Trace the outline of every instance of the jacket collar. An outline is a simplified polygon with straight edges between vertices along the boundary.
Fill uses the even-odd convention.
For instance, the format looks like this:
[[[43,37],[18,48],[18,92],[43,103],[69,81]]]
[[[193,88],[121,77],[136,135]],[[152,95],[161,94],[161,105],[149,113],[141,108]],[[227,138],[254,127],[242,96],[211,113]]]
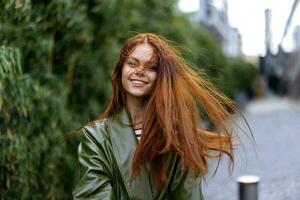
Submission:
[[[135,152],[137,145],[137,140],[133,129],[131,120],[126,109],[125,108],[115,117],[111,120],[110,127],[110,136],[114,154],[121,174],[130,199],[153,199],[150,182],[149,181],[149,176],[146,170],[142,170],[139,176],[132,180],[131,177],[132,163]]]

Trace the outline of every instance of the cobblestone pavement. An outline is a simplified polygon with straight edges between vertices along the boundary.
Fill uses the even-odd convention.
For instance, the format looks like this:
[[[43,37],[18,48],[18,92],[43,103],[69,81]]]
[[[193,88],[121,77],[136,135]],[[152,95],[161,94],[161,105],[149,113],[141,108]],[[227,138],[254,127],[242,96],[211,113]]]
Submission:
[[[215,176],[208,175],[202,186],[205,200],[238,200],[238,195],[236,178],[241,175],[248,174],[256,175],[260,177],[259,190],[259,200],[300,200],[300,104],[287,99],[283,99],[272,97],[267,99],[257,100],[252,102],[246,107],[245,116],[252,130],[256,143],[255,148],[243,133],[240,140],[245,149],[241,148],[236,152],[236,158],[234,170],[229,176],[226,159],[221,160],[220,166]],[[210,162],[211,167],[216,166],[216,162]]]

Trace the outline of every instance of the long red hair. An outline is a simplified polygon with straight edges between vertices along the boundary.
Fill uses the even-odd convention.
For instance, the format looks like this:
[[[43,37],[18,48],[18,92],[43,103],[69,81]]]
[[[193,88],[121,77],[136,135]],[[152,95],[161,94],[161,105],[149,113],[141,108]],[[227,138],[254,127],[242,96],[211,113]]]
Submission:
[[[109,105],[101,118],[106,118],[115,116],[125,105],[125,92],[121,83],[122,68],[128,57],[137,45],[146,42],[152,46],[157,54],[158,58],[157,69],[157,79],[153,93],[149,96],[145,104],[145,108],[143,120],[143,132],[141,140],[137,147],[132,165],[132,177],[136,177],[147,162],[150,167],[150,172],[160,184],[164,185],[168,178],[163,166],[165,158],[172,152],[176,152],[182,159],[184,167],[194,172],[195,176],[201,176],[208,172],[207,157],[215,157],[220,158],[223,153],[229,156],[231,163],[233,163],[233,135],[229,127],[228,121],[232,120],[232,116],[228,110],[238,111],[234,103],[215,88],[210,82],[205,79],[205,75],[189,67],[177,49],[168,41],[162,37],[152,33],[141,33],[129,39],[121,49],[120,56],[112,75],[113,94]],[[201,116],[204,112],[214,126],[214,132],[207,131],[203,126]],[[210,154],[211,150],[219,152],[218,154]]]

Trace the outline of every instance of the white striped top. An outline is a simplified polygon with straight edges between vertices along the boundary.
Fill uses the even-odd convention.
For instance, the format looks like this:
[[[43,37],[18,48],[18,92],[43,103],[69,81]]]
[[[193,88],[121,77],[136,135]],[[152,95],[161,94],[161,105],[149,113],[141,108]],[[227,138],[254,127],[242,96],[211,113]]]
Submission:
[[[138,129],[134,129],[136,137],[138,142],[140,142],[140,141],[142,134],[142,129],[140,128]]]

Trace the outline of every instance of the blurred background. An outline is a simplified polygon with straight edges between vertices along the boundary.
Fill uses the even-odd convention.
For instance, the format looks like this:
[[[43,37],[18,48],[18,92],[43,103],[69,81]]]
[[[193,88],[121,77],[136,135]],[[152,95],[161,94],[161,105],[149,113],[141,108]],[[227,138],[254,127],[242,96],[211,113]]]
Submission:
[[[235,170],[230,177],[226,166],[226,159],[222,160],[218,172],[213,176],[209,174],[203,184],[203,189],[206,199],[226,200],[237,199],[236,177],[246,173],[256,174],[261,178],[259,193],[261,199],[296,199],[300,197],[300,161],[298,157],[300,153],[299,143],[300,125],[300,12],[298,0],[273,1],[203,0],[79,0],[0,0],[0,177],[0,199],[71,199],[71,193],[76,181],[78,136],[67,139],[70,132],[97,116],[103,111],[111,93],[110,75],[118,57],[119,49],[126,39],[140,32],[155,32],[177,43],[183,55],[190,63],[206,72],[213,83],[228,96],[236,101],[243,112],[251,128],[256,141],[256,147],[248,139],[237,153]],[[243,127],[242,120],[238,119]]]

